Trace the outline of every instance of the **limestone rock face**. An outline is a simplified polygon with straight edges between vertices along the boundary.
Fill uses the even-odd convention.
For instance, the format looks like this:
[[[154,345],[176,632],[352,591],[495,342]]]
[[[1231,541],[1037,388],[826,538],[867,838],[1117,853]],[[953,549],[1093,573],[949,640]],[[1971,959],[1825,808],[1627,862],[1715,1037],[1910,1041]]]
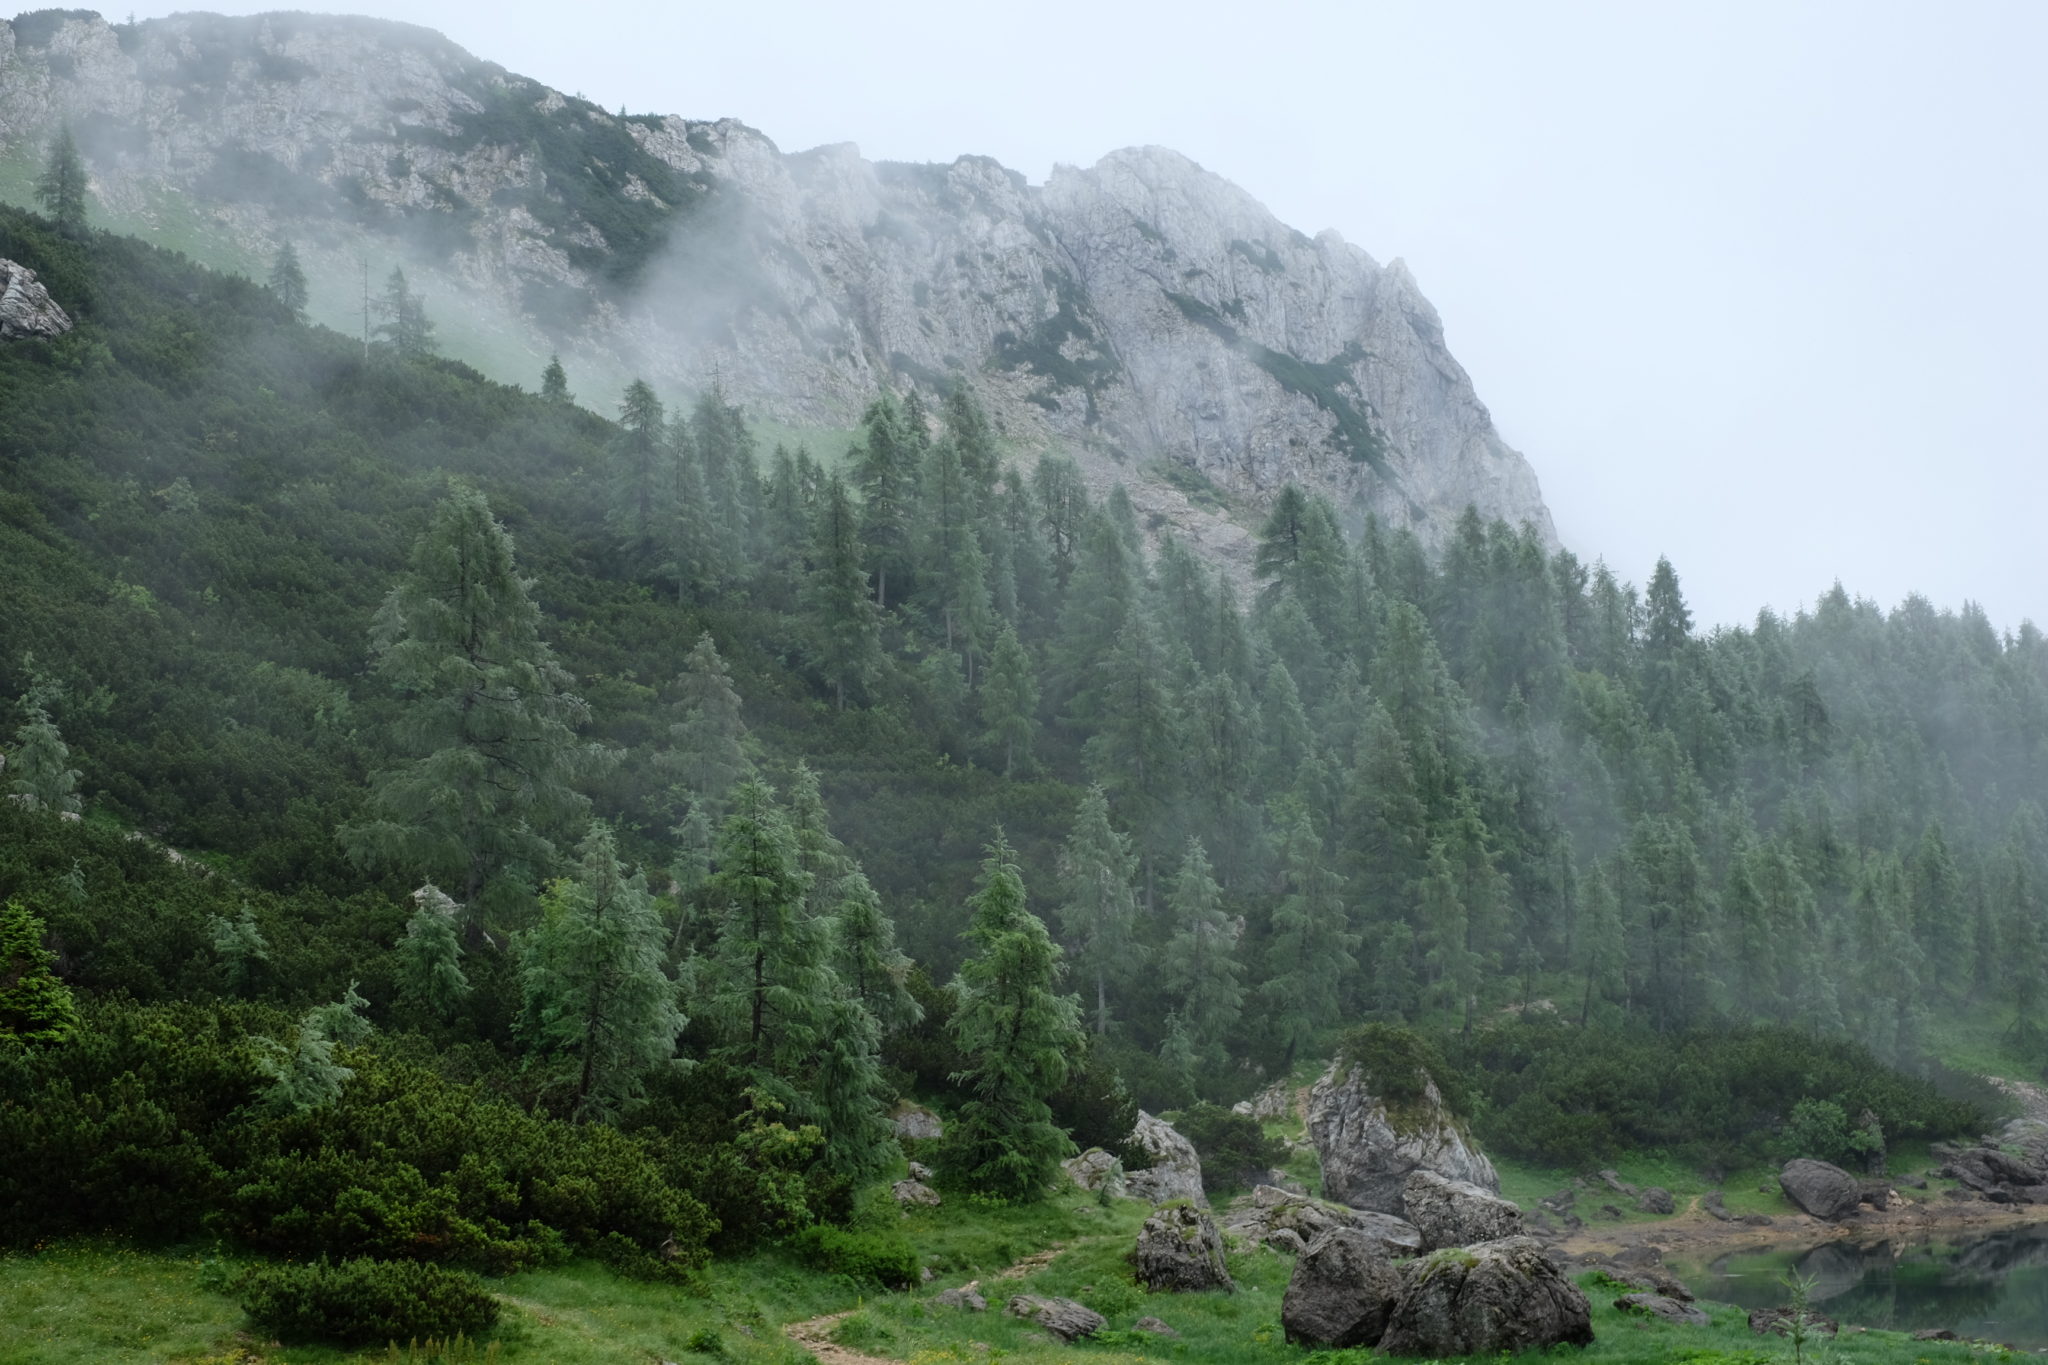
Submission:
[[[1380,1340],[1401,1293],[1402,1277],[1372,1238],[1352,1229],[1337,1229],[1324,1234],[1299,1257],[1283,1299],[1281,1321],[1288,1340],[1297,1344],[1341,1348],[1373,1346]]]
[[[1422,1237],[1422,1249],[1426,1251],[1498,1240],[1521,1233],[1521,1210],[1515,1204],[1469,1182],[1448,1179],[1431,1171],[1415,1170],[1408,1175],[1403,1187],[1403,1201],[1406,1218]]]
[[[1862,1198],[1861,1187],[1857,1179],[1829,1163],[1807,1159],[1795,1159],[1784,1166],[1779,1177],[1780,1185],[1788,1199],[1805,1213],[1825,1221],[1833,1221],[1855,1212]]]
[[[4,258],[0,258],[0,342],[28,338],[53,338],[69,332],[73,325],[67,313],[52,299],[34,271]]]
[[[1390,1117],[1386,1104],[1371,1094],[1360,1069],[1340,1061],[1332,1064],[1311,1090],[1308,1109],[1308,1130],[1321,1162],[1324,1193],[1356,1208],[1404,1215],[1404,1186],[1410,1172],[1424,1170],[1498,1194],[1499,1180],[1491,1162],[1479,1151],[1445,1107],[1433,1081],[1428,1083],[1417,1113]]]
[[[1563,1343],[1584,1346],[1592,1341],[1589,1302],[1532,1238],[1514,1237],[1461,1249],[1445,1250],[1407,1263],[1402,1269],[1403,1291],[1379,1346],[1388,1355],[1439,1357],[1521,1352]]]
[[[1192,1292],[1211,1289],[1234,1290],[1235,1286],[1226,1266],[1222,1238],[1208,1213],[1185,1203],[1173,1203],[1155,1210],[1140,1230],[1133,1257],[1137,1279],[1153,1292]]]
[[[1126,1189],[1129,1196],[1161,1203],[1183,1199],[1206,1208],[1208,1202],[1203,1187],[1200,1159],[1192,1143],[1166,1122],[1141,1110],[1128,1142],[1150,1154],[1153,1164],[1146,1169],[1126,1173]]]
[[[1251,540],[1240,521],[1293,481],[1440,545],[1467,504],[1556,540],[1532,470],[1500,437],[1413,276],[1399,260],[1383,264],[1330,231],[1312,238],[1281,223],[1245,192],[1175,152],[1150,146],[1113,152],[1090,168],[1060,167],[1040,186],[982,156],[937,166],[873,163],[845,144],[789,153],[743,123],[618,114],[477,59],[426,29],[355,18],[279,13],[240,19],[189,13],[115,28],[97,17],[52,12],[0,27],[0,150],[38,148],[61,119],[78,131],[103,221],[141,230],[166,193],[183,197],[201,229],[259,273],[282,238],[295,238],[312,280],[314,319],[343,326],[363,257],[402,264],[434,316],[446,349],[505,380],[530,384],[552,350],[594,407],[636,375],[679,398],[718,382],[753,412],[798,427],[849,427],[876,392],[971,378],[1002,434],[1022,449],[1072,449],[1097,487],[1128,481],[1142,525],[1170,526],[1214,559],[1248,568]]]

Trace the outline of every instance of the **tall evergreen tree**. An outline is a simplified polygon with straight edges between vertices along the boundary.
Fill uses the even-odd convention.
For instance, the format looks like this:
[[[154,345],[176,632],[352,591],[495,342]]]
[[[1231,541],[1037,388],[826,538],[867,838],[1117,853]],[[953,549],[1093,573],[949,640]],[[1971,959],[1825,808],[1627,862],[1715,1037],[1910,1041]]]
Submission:
[[[643,563],[653,559],[661,542],[667,519],[678,511],[665,505],[665,494],[673,484],[663,478],[662,462],[667,426],[665,407],[647,382],[636,378],[626,387],[618,409],[619,433],[611,453],[611,485],[607,522],[621,551]]]
[[[304,319],[309,300],[308,283],[294,244],[286,239],[280,246],[274,258],[268,279],[268,288],[296,319]]]
[[[1138,868],[1128,837],[1112,827],[1107,798],[1101,785],[1091,787],[1082,800],[1059,862],[1065,897],[1058,914],[1067,939],[1074,944],[1077,963],[1093,979],[1095,1033],[1107,1034],[1110,1017],[1108,985],[1112,977],[1125,977],[1137,970],[1140,949],[1135,937],[1137,915],[1133,881]]]
[[[978,694],[983,728],[983,744],[1002,754],[1004,776],[1027,774],[1036,768],[1033,751],[1037,733],[1038,688],[1029,657],[1011,625],[1006,620],[998,632],[988,669]]]
[[[833,892],[834,969],[842,984],[875,1019],[886,1034],[910,1027],[922,1020],[923,1007],[910,992],[906,979],[913,962],[896,946],[894,925],[864,873],[856,868],[841,877]]]
[[[873,574],[874,600],[881,611],[888,608],[892,576],[900,599],[907,590],[912,550],[912,517],[918,474],[913,462],[916,448],[904,432],[900,411],[886,394],[871,404],[863,418],[864,441],[851,454],[862,498],[859,534],[862,567]]]
[[[414,360],[432,355],[438,347],[433,335],[434,325],[426,312],[424,298],[412,290],[401,267],[394,267],[386,283],[385,291],[378,305],[378,312],[383,320],[375,329],[376,335],[389,343],[396,354],[405,359]]]
[[[751,780],[738,788],[718,841],[717,870],[706,887],[715,920],[716,941],[710,975],[713,1010],[723,1034],[722,1053],[762,1077],[789,1077],[799,1074],[822,1032],[822,1012],[832,993],[820,926],[805,911],[809,885],[788,821],[765,784]]]
[[[53,136],[43,169],[37,180],[35,190],[38,201],[62,234],[75,238],[83,236],[87,223],[87,172],[67,123]]]
[[[57,1044],[69,1040],[78,1028],[78,1017],[72,993],[52,969],[58,955],[45,947],[45,924],[17,901],[9,900],[0,905],[0,1044]]]
[[[843,711],[849,689],[859,694],[878,670],[881,660],[877,611],[863,563],[857,514],[843,481],[835,470],[828,478],[820,498],[812,537],[811,570],[799,596],[809,629],[813,658],[834,693],[836,704]]]
[[[712,824],[721,818],[731,791],[754,772],[748,729],[742,715],[742,701],[710,633],[704,631],[693,646],[678,677],[669,733],[671,748],[667,762],[692,810],[702,807]]]
[[[1223,1042],[1234,1029],[1242,1008],[1241,964],[1235,956],[1239,929],[1223,912],[1221,887],[1215,881],[1201,841],[1190,838],[1166,901],[1174,928],[1162,954],[1160,978],[1184,1030],[1186,1055],[1200,1066],[1219,1070],[1224,1061]]]
[[[44,704],[46,696],[34,690],[20,702],[25,719],[15,732],[16,748],[4,757],[4,770],[10,793],[29,808],[76,814],[82,806],[77,790],[81,772],[70,766],[70,751]]]
[[[566,372],[560,361],[558,354],[551,353],[548,364],[543,370],[539,396],[546,402],[566,405],[574,401],[574,395],[569,391]]]
[[[463,951],[457,930],[460,907],[430,882],[414,891],[415,910],[408,920],[405,935],[397,945],[399,995],[445,1019],[467,997],[472,987],[460,964]]]
[[[1338,1022],[1342,983],[1359,965],[1353,955],[1362,940],[1351,928],[1339,881],[1328,865],[1322,843],[1304,806],[1290,800],[1279,813],[1282,863],[1287,891],[1274,911],[1267,954],[1269,974],[1265,987],[1271,1020],[1284,1051],[1284,1064],[1291,1067],[1297,1054]]]

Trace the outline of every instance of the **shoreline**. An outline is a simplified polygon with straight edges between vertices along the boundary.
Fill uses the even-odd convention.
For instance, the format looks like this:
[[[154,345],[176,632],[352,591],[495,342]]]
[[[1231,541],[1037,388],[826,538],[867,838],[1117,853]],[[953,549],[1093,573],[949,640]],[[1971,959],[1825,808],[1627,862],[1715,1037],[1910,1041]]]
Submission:
[[[1831,1241],[1925,1241],[1956,1231],[1991,1231],[2048,1223],[2048,1206],[1996,1204],[1980,1200],[1962,1201],[1938,1198],[1907,1201],[1894,1193],[1892,1207],[1882,1212],[1866,1207],[1848,1218],[1830,1223],[1793,1210],[1774,1215],[1771,1226],[1719,1221],[1704,1212],[1696,1195],[1679,1214],[1653,1221],[1584,1227],[1551,1242],[1557,1251],[1571,1257],[1613,1256],[1634,1248],[1655,1247],[1666,1259],[1697,1260],[1791,1244],[1815,1245]]]

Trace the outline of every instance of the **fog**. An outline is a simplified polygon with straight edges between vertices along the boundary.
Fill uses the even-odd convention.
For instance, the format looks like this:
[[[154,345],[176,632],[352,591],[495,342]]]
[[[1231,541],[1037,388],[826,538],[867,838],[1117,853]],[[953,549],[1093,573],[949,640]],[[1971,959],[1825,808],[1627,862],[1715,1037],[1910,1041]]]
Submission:
[[[1557,7],[1334,4],[1121,6],[1050,3],[986,18],[950,5],[732,7],[365,0],[355,10],[436,27],[480,56],[615,109],[743,119],[791,150],[850,139],[872,158],[931,161],[984,152],[1040,181],[1056,162],[1087,163],[1116,146],[1162,142],[1243,185],[1297,228],[1334,227],[1381,259],[1407,259],[1506,437],[1531,457],[1566,542],[1641,581],[1659,553],[1672,557],[1702,623],[1746,621],[1761,604],[1792,610],[1836,581],[1888,604],[1916,590],[1947,606],[1974,599],[2002,626],[2048,618],[2037,527],[2048,486],[2036,399],[2048,366],[2044,191],[2038,144],[2048,105],[2033,65],[2048,34],[2048,11],[2026,4],[1726,6],[1690,15],[1614,3]]]

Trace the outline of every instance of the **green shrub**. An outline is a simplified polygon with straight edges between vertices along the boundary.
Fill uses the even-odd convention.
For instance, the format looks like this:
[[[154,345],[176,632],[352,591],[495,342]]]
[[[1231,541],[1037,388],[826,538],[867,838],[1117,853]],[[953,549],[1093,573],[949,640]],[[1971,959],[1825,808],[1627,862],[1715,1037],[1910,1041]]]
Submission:
[[[1287,1150],[1283,1142],[1267,1137],[1259,1120],[1204,1101],[1178,1113],[1174,1121],[1175,1128],[1194,1145],[1201,1159],[1204,1191],[1212,1196],[1240,1187],[1248,1174],[1278,1166],[1286,1160]]]
[[[919,1261],[914,1247],[898,1232],[857,1232],[824,1224],[813,1224],[790,1238],[788,1245],[799,1261],[811,1268],[844,1276],[858,1283],[880,1285],[887,1288],[908,1288],[919,1276]]]
[[[378,1261],[365,1258],[339,1262],[261,1266],[244,1276],[239,1287],[239,1304],[254,1322],[286,1341],[314,1341],[353,1345],[482,1332],[496,1324],[500,1305],[475,1275],[415,1261]]]
[[[1467,1113],[1471,1103],[1463,1079],[1435,1044],[1410,1028],[1373,1022],[1353,1030],[1340,1044],[1339,1056],[1361,1068],[1373,1095],[1385,1103],[1391,1117],[1416,1112],[1425,1100],[1428,1083],[1434,1082],[1442,1099],[1454,1115]]]

